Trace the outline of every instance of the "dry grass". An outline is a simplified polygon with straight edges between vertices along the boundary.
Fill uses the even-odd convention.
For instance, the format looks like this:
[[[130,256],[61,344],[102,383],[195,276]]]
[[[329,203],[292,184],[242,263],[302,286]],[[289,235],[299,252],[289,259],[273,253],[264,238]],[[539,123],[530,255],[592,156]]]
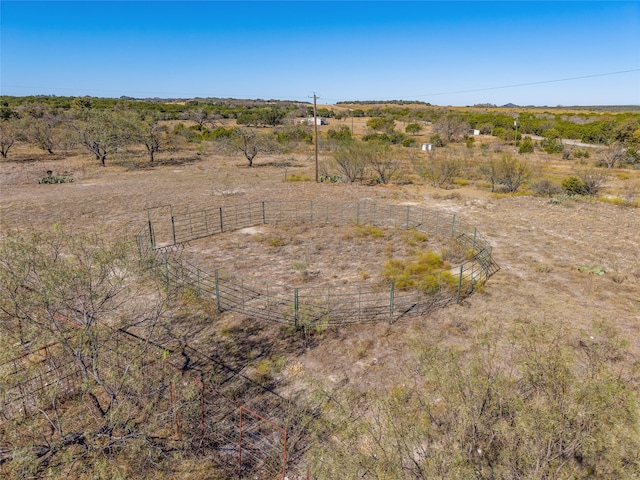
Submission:
[[[482,290],[461,304],[418,318],[406,318],[391,326],[385,324],[357,326],[322,332],[303,348],[273,326],[261,326],[258,333],[247,329],[251,323],[237,314],[225,314],[215,319],[216,334],[201,324],[195,328],[205,345],[212,338],[221,338],[221,325],[233,336],[258,338],[271,353],[280,351],[284,358],[277,371],[284,394],[303,386],[302,378],[321,377],[338,386],[347,382],[364,390],[393,383],[409,368],[407,350],[416,337],[438,334],[446,341],[463,345],[470,337],[469,324],[485,317],[505,326],[543,321],[562,324],[571,329],[590,331],[596,323],[612,323],[629,342],[636,355],[640,354],[640,211],[608,202],[564,200],[554,204],[541,197],[492,195],[478,178],[447,192],[421,184],[372,186],[286,181],[280,157],[257,157],[255,168],[250,169],[242,159],[186,151],[172,160],[166,153],[154,168],[133,160],[101,168],[82,152],[51,158],[20,146],[0,163],[0,224],[2,229],[41,230],[60,222],[70,230],[94,231],[113,238],[139,231],[146,219],[146,208],[171,204],[182,210],[262,200],[303,199],[349,201],[369,199],[387,203],[412,203],[456,213],[462,221],[474,226],[493,244],[495,257],[501,268]],[[199,241],[186,249],[188,255],[239,270],[256,269],[264,276],[304,281],[311,273],[329,281],[342,268],[348,269],[347,282],[377,276],[385,260],[398,246],[387,238],[359,237],[347,228],[280,231],[266,229],[239,233],[232,237]],[[536,153],[526,157],[536,170],[554,179],[564,178],[577,164]],[[640,172],[627,170],[609,180],[603,193],[611,195],[640,191]],[[295,153],[295,164],[286,173],[315,178],[311,150]],[[74,184],[37,185],[47,170],[74,175]],[[463,145],[451,149],[473,165],[486,159],[476,143],[470,154]],[[578,268],[589,265],[601,267],[607,273],[598,276]],[[282,268],[264,270],[273,258],[279,258]],[[365,119],[355,119],[358,130],[362,131]],[[191,334],[189,341],[197,346],[200,340]],[[275,335],[286,339],[279,347]],[[340,122],[350,127],[351,118]],[[349,256],[347,264],[337,258]]]

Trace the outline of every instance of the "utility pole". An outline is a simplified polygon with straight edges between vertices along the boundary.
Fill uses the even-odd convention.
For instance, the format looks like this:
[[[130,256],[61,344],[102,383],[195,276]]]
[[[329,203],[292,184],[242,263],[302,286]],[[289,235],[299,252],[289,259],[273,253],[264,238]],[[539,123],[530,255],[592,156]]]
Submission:
[[[315,139],[315,180],[317,184],[319,181],[319,173],[318,152],[318,135],[317,112],[317,106],[316,101],[317,97],[315,91],[313,95],[314,101],[314,117]]]

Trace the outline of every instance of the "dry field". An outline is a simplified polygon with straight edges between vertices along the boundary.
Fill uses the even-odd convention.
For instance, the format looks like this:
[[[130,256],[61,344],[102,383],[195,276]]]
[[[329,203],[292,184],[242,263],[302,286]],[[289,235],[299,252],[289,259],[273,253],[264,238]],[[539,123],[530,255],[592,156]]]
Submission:
[[[110,238],[136,233],[146,223],[146,208],[172,204],[177,212],[252,201],[299,199],[343,201],[372,200],[381,203],[409,203],[455,213],[466,223],[474,226],[494,245],[494,256],[501,269],[481,290],[462,303],[422,317],[408,317],[391,326],[386,324],[353,326],[323,333],[312,341],[278,345],[278,327],[258,324],[237,314],[222,314],[213,325],[185,326],[180,335],[193,345],[212,345],[209,341],[233,330],[240,338],[252,338],[259,352],[251,358],[274,351],[285,357],[281,384],[294,388],[302,383],[292,380],[306,377],[323,378],[337,387],[347,384],[358,389],[383,387],[411,368],[410,346],[415,340],[429,335],[462,346],[475,333],[469,326],[483,320],[504,328],[544,322],[562,325],[569,331],[593,332],[597,323],[612,324],[630,344],[636,362],[640,357],[640,210],[595,200],[563,200],[555,204],[544,197],[494,195],[479,181],[445,191],[423,184],[378,186],[331,184],[285,180],[293,175],[314,178],[312,150],[291,155],[285,168],[281,158],[257,156],[254,168],[248,168],[243,158],[216,156],[206,150],[200,157],[186,152],[187,161],[172,160],[166,155],[153,169],[141,163],[108,162],[106,169],[82,152],[52,158],[19,147],[0,163],[0,225],[3,230],[44,230],[59,222],[69,231],[93,231]],[[262,280],[304,281],[299,270],[291,267],[296,260],[309,265],[310,274],[318,272],[329,281],[334,271],[350,273],[349,280],[359,280],[381,268],[387,254],[394,249],[390,238],[370,249],[362,238],[354,238],[343,228],[278,232],[266,228],[262,231],[241,232],[232,237],[200,240],[185,248],[190,260],[223,261],[239,272],[258,268]],[[604,193],[640,191],[640,171],[615,170]],[[567,162],[534,153],[529,159],[537,171],[562,178],[569,169]],[[301,248],[279,262],[276,252],[268,246],[268,238],[287,234]],[[71,173],[75,180],[72,184],[38,185],[47,170]],[[606,272],[601,276],[588,270],[598,267]],[[351,118],[342,122],[349,127]]]
[[[542,197],[494,195],[477,182],[446,191],[422,184],[374,186],[285,181],[292,175],[314,178],[314,165],[310,154],[288,155],[289,167],[283,168],[278,157],[257,157],[255,168],[249,169],[242,158],[214,156],[206,153],[189,162],[168,161],[153,168],[113,165],[103,168],[82,152],[54,159],[19,148],[0,164],[1,229],[42,230],[58,222],[71,231],[95,231],[110,238],[134,233],[145,224],[146,208],[171,204],[177,212],[252,201],[299,199],[344,201],[373,200],[379,203],[410,203],[455,213],[465,222],[474,226],[494,245],[494,255],[501,268],[482,291],[460,306],[448,308],[427,317],[403,321],[391,328],[391,338],[401,338],[410,330],[441,328],[464,337],[464,323],[485,317],[499,323],[548,321],[587,331],[594,322],[612,322],[640,353],[640,213],[638,209],[597,201],[564,200],[555,204]],[[356,277],[373,274],[393,247],[363,248],[361,238],[350,242],[345,230],[327,229],[321,232],[291,232],[296,244],[306,244],[313,252],[297,253],[279,263],[272,253],[266,265],[293,282],[297,277],[290,264],[297,259],[326,276],[334,261],[330,255],[322,262],[322,251],[341,258],[335,269],[351,271]],[[251,268],[252,259],[268,253],[268,231],[257,236],[243,232],[251,238],[201,240],[186,250],[192,258],[200,251],[209,252],[204,258],[226,255],[229,267]],[[370,326],[354,327],[348,338],[372,339],[371,356],[382,359],[396,348]],[[640,190],[640,171],[624,170],[612,176],[606,191]],[[40,185],[36,182],[49,170],[71,173],[75,180],[72,184]],[[327,357],[326,351],[350,351],[339,344],[322,344],[307,354],[308,360]],[[564,161],[531,159],[547,172],[568,170]],[[602,267],[606,273],[598,276],[580,267]],[[351,364],[349,356],[331,356],[332,362]],[[214,241],[225,241],[225,247],[216,251]],[[322,264],[322,268],[313,267],[313,260]],[[227,249],[226,243],[242,248]],[[325,365],[334,371],[336,365]]]

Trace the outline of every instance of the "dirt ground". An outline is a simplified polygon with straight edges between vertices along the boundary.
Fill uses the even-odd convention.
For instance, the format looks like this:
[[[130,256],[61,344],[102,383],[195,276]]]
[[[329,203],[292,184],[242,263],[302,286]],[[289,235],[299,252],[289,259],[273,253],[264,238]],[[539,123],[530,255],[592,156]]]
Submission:
[[[485,319],[507,326],[543,321],[565,325],[569,330],[590,332],[598,322],[612,323],[629,343],[637,361],[640,355],[640,210],[595,200],[563,200],[555,203],[541,197],[493,195],[486,187],[473,183],[447,191],[422,184],[374,186],[287,181],[294,174],[313,178],[314,164],[309,154],[294,155],[285,169],[277,157],[257,157],[255,168],[248,168],[243,159],[217,156],[206,153],[188,162],[166,160],[153,168],[119,164],[100,168],[96,161],[81,153],[51,158],[16,149],[14,156],[0,162],[0,227],[4,230],[43,230],[58,222],[71,231],[94,231],[111,238],[134,233],[144,227],[148,208],[172,204],[176,209],[196,211],[202,208],[261,200],[304,199],[346,201],[370,199],[382,203],[409,202],[454,213],[467,224],[475,226],[494,247],[494,257],[501,268],[480,291],[459,305],[440,310],[423,317],[408,317],[391,325],[384,324],[351,326],[326,334],[312,345],[298,349],[288,357],[284,374],[322,376],[339,385],[347,382],[358,386],[379,385],[408,369],[404,354],[416,337],[437,334],[453,342],[464,344],[470,323]],[[234,240],[222,246],[199,241],[195,247],[210,259],[227,261],[237,269],[249,268],[258,257],[243,256],[243,250],[233,247]],[[313,266],[318,251],[294,254],[286,260],[288,278],[295,280],[300,272],[290,268],[297,257],[313,272],[320,269]],[[74,183],[42,186],[36,182],[49,170],[72,173]],[[252,323],[237,314],[228,314],[219,322],[241,329]],[[615,180],[640,188],[640,172],[627,170]],[[353,255],[364,258],[370,250],[361,244]],[[252,238],[262,234],[262,242],[275,232],[252,232]],[[265,325],[264,336],[279,332],[275,327]],[[276,269],[263,275],[278,278],[284,271]],[[323,244],[322,237],[309,238],[309,245]],[[604,270],[603,276],[595,273],[598,268]],[[333,231],[325,235],[344,235]]]

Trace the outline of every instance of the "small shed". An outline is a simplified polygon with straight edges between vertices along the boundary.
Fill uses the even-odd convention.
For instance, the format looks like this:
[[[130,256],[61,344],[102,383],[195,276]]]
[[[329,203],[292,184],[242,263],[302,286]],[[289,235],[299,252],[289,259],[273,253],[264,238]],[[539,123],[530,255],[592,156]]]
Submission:
[[[429,143],[423,143],[421,149],[421,150],[425,152],[429,152],[433,151],[434,145],[435,144]]]
[[[301,120],[301,123],[309,125],[314,125],[314,117],[308,117],[306,118]],[[317,125],[328,125],[328,123],[325,117],[317,117],[316,122]]]

